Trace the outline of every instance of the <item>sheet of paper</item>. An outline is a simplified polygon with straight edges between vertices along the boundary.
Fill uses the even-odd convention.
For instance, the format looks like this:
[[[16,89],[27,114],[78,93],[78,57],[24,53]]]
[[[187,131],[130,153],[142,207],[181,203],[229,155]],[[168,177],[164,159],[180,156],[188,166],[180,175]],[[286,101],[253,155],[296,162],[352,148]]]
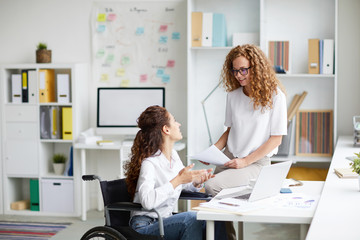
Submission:
[[[224,198],[226,199],[218,200],[213,200],[209,202],[200,203],[200,207],[211,209],[214,209],[227,211],[231,213],[238,214],[242,214],[251,211],[257,210],[265,207],[264,206],[263,204],[259,204],[256,202],[249,202],[232,198]]]
[[[214,145],[211,145],[211,146],[198,154],[191,156],[191,159],[199,160],[205,162],[215,165],[222,165],[228,161],[230,160],[227,156]]]

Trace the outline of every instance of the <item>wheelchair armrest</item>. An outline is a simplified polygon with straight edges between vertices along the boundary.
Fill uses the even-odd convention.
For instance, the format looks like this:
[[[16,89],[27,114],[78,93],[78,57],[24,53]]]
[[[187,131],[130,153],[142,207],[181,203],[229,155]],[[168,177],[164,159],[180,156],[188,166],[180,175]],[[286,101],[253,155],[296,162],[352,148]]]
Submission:
[[[138,203],[126,202],[117,202],[115,203],[109,204],[106,206],[105,207],[105,211],[141,211],[154,212],[157,214],[158,218],[160,235],[161,239],[163,239],[164,235],[164,231],[163,220],[160,214],[157,210],[153,209],[148,210],[142,207],[142,205]],[[107,223],[111,222],[108,216],[110,215],[106,214],[107,218],[106,221]]]
[[[190,200],[204,200],[208,201],[212,199],[212,195],[200,192],[193,192],[185,190],[183,190],[180,195],[179,199]]]

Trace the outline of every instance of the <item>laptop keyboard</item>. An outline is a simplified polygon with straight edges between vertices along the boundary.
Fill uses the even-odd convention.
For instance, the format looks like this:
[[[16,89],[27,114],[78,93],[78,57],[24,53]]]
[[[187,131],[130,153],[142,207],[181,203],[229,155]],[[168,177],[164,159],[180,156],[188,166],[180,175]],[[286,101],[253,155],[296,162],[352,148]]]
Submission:
[[[234,197],[236,199],[240,199],[244,200],[245,199],[246,200],[250,198],[251,193],[247,193],[249,194],[246,194]]]

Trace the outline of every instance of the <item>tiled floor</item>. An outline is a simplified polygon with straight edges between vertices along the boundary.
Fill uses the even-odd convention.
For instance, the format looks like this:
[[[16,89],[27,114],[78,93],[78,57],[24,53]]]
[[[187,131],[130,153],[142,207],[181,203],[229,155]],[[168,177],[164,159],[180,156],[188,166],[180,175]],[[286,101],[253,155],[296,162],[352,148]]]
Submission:
[[[87,221],[83,221],[79,218],[55,217],[43,217],[19,216],[0,215],[0,220],[17,221],[50,222],[58,222],[62,223],[67,222],[71,222],[71,225],[54,236],[50,240],[79,240],[84,233],[91,228],[95,226],[105,225],[104,224],[103,212],[93,211],[89,211],[87,215]],[[298,240],[299,238],[300,229],[298,225],[288,224],[266,224],[250,223],[246,223],[244,227],[244,240]]]

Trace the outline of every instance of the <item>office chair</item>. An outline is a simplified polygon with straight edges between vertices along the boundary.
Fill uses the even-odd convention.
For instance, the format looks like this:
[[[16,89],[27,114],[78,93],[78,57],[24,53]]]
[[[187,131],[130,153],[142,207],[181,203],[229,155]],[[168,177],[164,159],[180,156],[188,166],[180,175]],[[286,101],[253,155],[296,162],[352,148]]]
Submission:
[[[140,204],[132,202],[127,189],[125,179],[120,179],[109,181],[104,181],[95,175],[83,175],[82,178],[85,181],[99,180],[104,203],[104,208],[105,226],[97,226],[89,230],[82,236],[81,240],[93,240],[97,239],[116,240],[127,240],[138,239],[147,240],[164,239],[164,230],[162,217],[160,215],[155,209],[149,210],[144,209]],[[130,215],[130,211],[143,211],[154,212],[158,215],[159,227],[159,236],[141,234],[132,229],[129,225]],[[204,193],[183,191],[180,196],[180,199],[189,200],[210,200],[211,196]]]

